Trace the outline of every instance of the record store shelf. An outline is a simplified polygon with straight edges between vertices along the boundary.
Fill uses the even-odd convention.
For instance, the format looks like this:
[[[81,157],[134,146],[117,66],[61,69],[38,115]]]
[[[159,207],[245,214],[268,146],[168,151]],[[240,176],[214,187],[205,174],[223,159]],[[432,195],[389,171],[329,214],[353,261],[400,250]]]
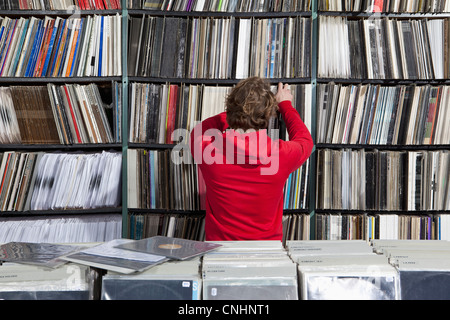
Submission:
[[[128,208],[128,212],[131,213],[137,213],[141,214],[143,213],[148,214],[161,214],[159,213],[166,214],[174,213],[179,214],[204,214],[206,210],[184,210],[164,209],[154,209],[134,208]]]
[[[434,215],[442,213],[446,213],[450,212],[450,211],[446,210],[405,210],[391,210],[369,209],[317,209],[316,207],[315,212],[317,214],[344,214],[342,215],[348,214],[352,215],[357,214],[365,214],[369,215],[384,214],[410,215]]]
[[[157,83],[175,83],[198,84],[203,84],[226,85],[233,85],[238,83],[242,79],[210,79],[188,78],[161,78],[141,77],[129,76],[128,79],[129,82]],[[284,82],[292,84],[297,84],[310,83],[312,78],[269,78],[267,79],[270,83],[275,84],[279,82]]]
[[[376,18],[381,18],[385,17],[392,18],[443,18],[450,17],[450,13],[406,13],[384,12],[371,13],[365,12],[358,12],[324,11],[318,11],[319,14],[325,16],[339,16],[354,17],[369,18],[367,17]]]
[[[59,83],[100,83],[100,82],[104,83],[108,83],[114,81],[120,82],[123,78],[115,76],[117,77],[0,77],[0,84],[17,83],[22,83],[28,85],[36,84]]]
[[[0,10],[0,16],[4,15],[13,16],[25,16],[29,15],[38,16],[75,16],[98,15],[104,15],[111,14],[122,13],[122,10]]]
[[[312,84],[311,105],[316,106],[318,84],[333,82],[339,84],[368,84],[392,86],[401,85],[450,85],[450,79],[413,80],[409,79],[364,79],[318,78],[319,16],[338,16],[347,17],[351,20],[370,18],[428,19],[439,18],[450,18],[450,13],[379,13],[318,11],[318,0],[311,1],[311,10],[304,12],[196,12],[126,9],[126,1],[121,1],[123,9],[117,10],[0,10],[0,16],[18,17],[23,16],[35,16],[41,19],[47,16],[53,17],[60,16],[65,17],[95,15],[111,15],[120,14],[122,18],[122,76],[92,77],[0,77],[0,85],[17,84],[42,86],[48,83],[104,83],[119,82],[123,91],[122,96],[121,132],[122,143],[104,144],[82,144],[66,145],[60,144],[10,145],[0,144],[0,152],[25,150],[50,152],[57,151],[80,151],[85,152],[107,150],[122,152],[122,181],[127,181],[127,148],[162,149],[173,149],[176,144],[134,143],[128,142],[129,100],[129,86],[131,82],[154,83],[179,83],[221,86],[237,84],[241,79],[161,78],[128,76],[128,47],[129,27],[127,22],[130,16],[142,16],[146,15],[164,17],[234,18],[241,19],[311,17],[311,29],[310,78],[268,78],[269,83]],[[168,210],[164,209],[144,209],[128,208],[127,191],[127,183],[122,183],[122,207],[112,208],[24,211],[0,211],[0,217],[76,215],[109,213],[122,214],[122,235],[127,238],[128,222],[128,215],[134,213],[142,213],[155,214],[159,213],[196,214],[204,214],[204,210],[196,211]],[[314,215],[318,213],[345,214],[365,213],[370,214],[437,214],[442,211],[396,211],[316,209],[316,179],[312,178],[309,181],[309,193],[307,201],[307,209],[285,209],[284,214],[303,213],[311,215],[311,240],[315,237],[315,223]],[[317,149],[365,149],[421,151],[419,150],[450,150],[450,145],[386,145],[364,144],[335,144],[315,143],[310,159],[309,176],[313,177],[317,175]],[[311,111],[311,135],[316,142],[317,111],[314,106]]]
[[[398,85],[446,85],[450,84],[450,79],[419,79],[415,80],[411,79],[357,79],[349,78],[351,79],[337,78],[318,78],[316,83],[327,83],[332,82],[346,84],[370,84],[389,85],[393,86]]]
[[[0,217],[21,217],[42,216],[56,216],[77,215],[81,215],[104,214],[121,214],[122,210],[121,206],[116,208],[107,208],[85,209],[65,209],[43,210],[16,211],[0,211]]]
[[[154,209],[134,208],[128,208],[128,212],[130,213],[149,214],[160,214],[158,213],[168,214],[172,213],[179,214],[205,214],[206,210],[185,210],[163,209]],[[284,209],[284,214],[301,213],[309,213],[309,209]]]
[[[154,149],[172,149],[177,144],[159,144],[151,143],[153,144],[143,143],[129,143],[128,146],[130,148],[135,148]]]
[[[400,144],[396,145],[370,144],[340,144],[322,143],[318,143],[315,147],[323,149],[325,148],[332,149],[363,149],[370,150],[374,149],[381,150],[446,150],[450,149],[450,145],[404,145]]]
[[[30,151],[40,151],[38,150],[47,151],[90,151],[109,150],[113,150],[120,151],[123,145],[114,143],[108,144],[97,144],[87,143],[85,144],[74,144],[70,145],[58,144],[0,144],[0,152],[9,151],[19,151],[23,150]]]
[[[309,17],[313,14],[310,12],[222,12],[214,11],[210,12],[196,11],[189,12],[183,11],[167,11],[139,9],[128,9],[128,15],[141,15],[164,16],[193,17],[224,17],[247,18],[264,18],[271,17],[269,18],[288,17],[296,17],[300,16],[305,17]]]

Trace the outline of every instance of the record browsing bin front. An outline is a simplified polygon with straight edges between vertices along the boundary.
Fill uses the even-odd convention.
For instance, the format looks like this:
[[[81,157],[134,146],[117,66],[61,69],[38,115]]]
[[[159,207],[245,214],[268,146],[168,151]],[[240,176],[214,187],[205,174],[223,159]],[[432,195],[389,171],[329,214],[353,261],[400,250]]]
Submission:
[[[0,300],[94,300],[99,299],[101,288],[100,278],[101,276],[99,270],[89,267],[72,263],[65,264],[56,268],[51,268],[8,262],[0,265]]]
[[[102,279],[102,287],[101,300],[201,300],[201,294],[202,280],[199,272],[201,264],[200,258],[196,257],[190,260],[184,261],[169,261],[146,270],[137,274],[126,275],[115,272],[108,272]]]
[[[401,289],[401,300],[450,300],[450,241],[434,240],[374,240],[372,244],[374,251],[387,257],[392,265],[395,267],[399,274]]]
[[[295,241],[287,243],[289,255],[297,264],[298,268],[300,299],[305,300],[398,300],[400,296],[400,286],[398,273],[394,267],[389,264],[387,257],[376,254],[367,242],[359,240],[342,240],[338,241]]]
[[[204,255],[202,266],[203,288],[203,300],[298,300],[298,292],[296,265],[289,257],[279,241],[261,241],[243,242],[231,242],[216,250]]]
[[[183,260],[163,259],[145,270],[135,271],[118,268],[111,270],[75,262],[68,262],[51,267],[20,263],[4,262],[0,266],[0,299],[11,300],[162,300],[310,300],[450,300],[450,242],[441,240],[373,240],[369,242],[358,240],[298,240],[286,242],[285,248],[279,241],[244,241],[212,242],[221,245],[214,249]],[[133,241],[124,239],[115,243]],[[93,249],[96,244],[89,244]]]

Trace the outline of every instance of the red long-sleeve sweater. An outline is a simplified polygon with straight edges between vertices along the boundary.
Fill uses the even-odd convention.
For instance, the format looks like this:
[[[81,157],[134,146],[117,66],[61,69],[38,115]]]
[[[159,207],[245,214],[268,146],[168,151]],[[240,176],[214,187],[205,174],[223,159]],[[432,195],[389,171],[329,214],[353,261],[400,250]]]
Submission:
[[[206,186],[206,202],[205,231],[207,241],[243,240],[282,240],[283,190],[284,185],[290,174],[304,163],[311,153],[313,142],[309,131],[289,100],[279,103],[279,110],[285,121],[290,141],[274,140],[267,136],[267,130],[261,130],[248,133],[240,133],[228,128],[225,112],[209,118],[195,127],[190,136],[190,146],[192,154],[202,173]]]

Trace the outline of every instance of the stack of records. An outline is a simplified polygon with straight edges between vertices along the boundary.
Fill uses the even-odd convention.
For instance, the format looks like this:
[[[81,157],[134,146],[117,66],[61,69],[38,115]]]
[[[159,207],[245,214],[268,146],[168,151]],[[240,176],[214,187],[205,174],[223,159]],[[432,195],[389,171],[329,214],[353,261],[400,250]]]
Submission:
[[[212,251],[222,245],[218,244],[160,236],[156,236],[140,240],[117,239],[102,243],[85,243],[81,246],[65,244],[13,242],[0,245],[0,262],[3,262],[35,266],[49,270],[53,270],[74,263],[83,266],[97,268],[112,272],[110,277],[117,278],[114,274],[129,274],[133,273],[136,275],[160,264],[174,260],[173,264],[164,264],[160,270],[156,269],[151,272],[140,274],[144,278],[152,278],[152,274],[158,277],[183,280],[176,282],[182,286],[175,297],[186,299],[186,293],[192,298],[197,299],[199,287],[199,256]],[[128,298],[134,299],[128,292],[121,292],[119,297],[116,288],[121,287],[123,283],[114,284],[114,282],[106,287],[113,291],[104,292],[104,297],[123,299]],[[151,295],[142,297],[149,299],[156,296],[149,293]],[[0,268],[0,279],[5,278],[2,273]],[[166,294],[170,294],[166,286]],[[183,288],[188,288],[185,293]],[[174,263],[181,261],[185,263]],[[171,298],[176,299],[172,294]]]
[[[171,260],[175,260],[180,261],[189,260],[216,249],[221,245],[206,242],[183,239],[161,236],[156,236],[139,240],[117,239],[97,245],[63,257],[62,259],[73,262],[123,274],[128,274],[142,272],[150,268]]]
[[[294,261],[298,257],[335,255],[339,254],[346,255],[351,255],[372,254],[373,250],[364,240],[330,240],[326,241],[312,240],[304,240],[302,241],[287,241],[286,246],[289,254]]]
[[[98,273],[89,267],[68,263],[60,257],[70,254],[83,248],[75,245],[64,245],[45,243],[10,242],[0,246],[0,282],[0,300],[83,300],[94,299],[94,296],[98,294]]]
[[[450,292],[448,289],[450,286],[450,242],[439,240],[374,240],[372,243],[376,251],[381,252],[385,257],[389,258],[390,263],[397,268],[400,277],[401,295],[401,300],[446,300],[450,299]]]
[[[119,10],[121,7],[121,2],[116,0],[109,1],[105,0],[64,0],[66,1],[54,0],[28,1],[10,0],[12,1],[0,1],[0,10],[38,10],[47,11],[56,10],[54,11],[62,10],[70,12],[74,11],[79,15],[79,10]]]
[[[390,265],[386,257],[375,254],[372,249],[366,242],[358,240],[323,241],[313,241],[291,241],[287,243],[289,254],[298,265],[300,298],[304,300],[394,300],[400,299],[400,289],[398,271]]]
[[[7,262],[0,269],[0,300],[4,291],[13,292],[5,294],[4,298],[51,299],[71,299],[92,298],[108,300],[134,300],[138,299],[153,300],[167,299],[172,300],[200,300],[201,279],[199,271],[200,256],[222,246],[218,244],[159,236],[139,240],[117,239],[103,243],[85,243],[81,246],[44,243],[36,243],[12,242],[0,245],[0,262]],[[92,268],[107,271],[103,283],[103,288],[97,287],[98,278],[97,274],[90,274]],[[69,291],[69,295],[58,294],[60,291]],[[78,291],[71,296],[70,291]],[[49,293],[40,291],[53,291]],[[91,285],[95,280],[95,286]]]
[[[374,251],[374,252],[384,255],[391,259],[391,253],[397,250],[402,251],[409,251],[413,250],[416,252],[434,250],[450,250],[450,242],[446,241],[436,240],[412,240],[380,239],[374,239],[370,241]]]
[[[245,241],[237,242],[232,241],[228,242],[214,242],[223,246],[211,253],[206,254],[203,258],[202,272],[203,276],[203,300],[209,300],[294,300],[298,299],[298,292],[296,266],[289,257],[279,241]]]
[[[93,300],[99,288],[98,273],[93,269],[88,267],[70,263],[54,268],[49,268],[36,265],[30,265],[6,262],[0,265],[0,300]]]
[[[143,1],[131,0],[126,1],[128,9],[142,9],[168,11],[193,12],[206,12],[210,11],[217,12],[280,12],[303,11],[311,11],[311,1],[306,0],[288,1],[254,1],[250,0],[230,1],[213,0],[207,1],[195,1],[177,0],[173,1],[155,0],[145,0]]]
[[[319,11],[336,11],[355,12],[378,13],[382,12],[385,13],[435,13],[450,12],[450,2],[445,0],[412,1],[403,0],[387,1],[362,0],[354,1],[325,0],[318,0],[318,7]]]
[[[47,15],[34,17],[0,17],[0,23],[3,30],[0,34],[0,40],[2,44],[2,51],[0,77],[75,77],[120,76],[122,72],[121,68],[122,64],[120,51],[121,45],[121,27],[122,17],[117,13],[109,16],[100,15],[82,16],[74,14],[67,18]]]
[[[446,44],[448,40],[448,21],[444,19],[406,19],[383,17],[360,19],[350,19],[346,17],[319,15],[318,66],[318,77],[323,78],[401,80],[420,80],[447,79],[449,70]]]
[[[122,155],[117,152],[102,151],[97,153],[38,153],[34,170],[30,182],[31,184],[34,178],[34,184],[29,185],[34,189],[28,191],[31,197],[29,205],[31,210],[80,209],[108,207],[119,207],[121,200],[120,194]]]
[[[51,216],[30,216],[24,217],[19,215],[14,217],[0,217],[0,243],[6,243],[14,241],[19,242],[58,243],[87,243],[108,241],[121,237],[122,227],[122,220],[120,214],[112,213],[102,213],[98,214],[81,215],[69,214]]]
[[[142,77],[210,79],[242,79],[251,76],[257,76],[269,78],[308,78],[311,73],[311,63],[309,54],[311,46],[311,21],[310,17],[258,18],[244,18],[226,17],[222,18],[208,17],[161,17],[145,15],[141,17],[132,17],[129,22],[130,37],[128,55],[128,75]],[[165,52],[174,53],[168,56]]]

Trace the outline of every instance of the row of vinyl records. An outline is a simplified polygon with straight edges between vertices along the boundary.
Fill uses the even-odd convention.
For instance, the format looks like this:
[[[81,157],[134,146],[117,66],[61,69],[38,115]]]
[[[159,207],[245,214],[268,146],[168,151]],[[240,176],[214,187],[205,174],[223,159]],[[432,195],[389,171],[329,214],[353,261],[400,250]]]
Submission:
[[[315,238],[318,240],[356,240],[360,239],[364,240],[381,239],[406,240],[450,240],[450,214],[443,214],[429,215],[425,213],[409,214],[382,214],[360,213],[349,214],[339,213],[315,213]]]
[[[378,210],[450,210],[450,150],[430,151],[385,151],[377,150],[319,149],[317,156],[317,190],[316,207],[322,209]]]
[[[191,211],[205,210],[205,199],[206,187],[201,172],[193,162],[180,162],[176,161],[177,154],[174,150],[161,150],[127,149],[127,174],[128,178],[127,191],[127,202],[129,208],[153,209],[159,209]],[[291,174],[285,184],[284,191],[284,209],[307,209],[308,198],[309,160],[305,164]]]
[[[67,18],[46,16],[42,18],[33,16],[28,18],[22,17],[18,18],[0,17],[0,76],[5,77],[72,77],[95,76],[118,76],[122,75],[121,56],[121,24],[122,17],[117,13],[116,15],[72,16]]]
[[[0,0],[0,10],[116,10],[121,9],[121,4],[120,0]]]
[[[58,152],[54,153],[34,152],[5,152],[0,154],[0,211],[22,211],[45,210],[86,209],[109,207],[115,208],[121,205],[121,173],[122,157],[121,153],[104,151],[96,153],[66,153]]]
[[[315,213],[315,240],[348,240],[399,239],[410,240],[418,239],[429,240],[450,240],[450,214],[431,215],[423,214],[412,215],[406,214],[371,214],[365,213],[343,214]],[[14,242],[71,243],[105,242],[122,237],[122,217],[117,214],[99,214],[95,215],[71,215],[47,217],[13,217],[0,219],[0,243]],[[128,237],[136,240],[159,235],[200,241],[204,241],[204,214],[154,213],[129,213],[128,218]],[[283,243],[292,240],[310,240],[310,222],[311,218],[309,214],[291,213],[283,215]]]
[[[189,12],[193,11],[230,12],[286,12],[311,11],[311,0],[290,0],[268,1],[244,0],[127,0],[127,7],[130,9],[143,9],[169,11],[185,11]],[[318,11],[372,12],[418,13],[433,13],[450,12],[450,0],[413,0],[358,0],[354,1],[346,0],[318,0]],[[76,9],[81,10],[86,10],[121,9],[121,1],[113,0],[6,0],[0,0],[0,10],[72,10]]]
[[[423,214],[410,215],[406,214],[378,214],[360,213],[348,214],[336,213],[332,214],[326,213],[316,213],[314,217],[315,221],[315,240],[371,240],[375,239],[418,240],[450,240],[450,214],[431,215]],[[129,213],[128,218],[128,237],[137,240],[158,235],[203,241],[205,236],[204,231],[204,214],[151,213]],[[311,218],[309,214],[295,213],[285,213],[282,220],[283,234],[282,242],[297,240],[311,240]]]
[[[77,215],[65,214],[61,216],[33,217],[8,217],[0,218],[0,243],[17,242],[58,243],[84,243],[105,242],[122,237],[122,218],[120,214],[103,213],[101,214]]]
[[[354,19],[338,16],[319,16],[318,72],[318,77],[327,78],[380,79],[398,79],[415,80],[448,79],[450,70],[449,49],[449,18],[412,19],[390,18],[370,18]]]
[[[138,143],[149,143],[168,144],[186,142],[190,131],[201,121],[225,111],[225,103],[226,97],[233,87],[229,86],[213,86],[181,83],[177,84],[170,83],[160,84],[131,82],[130,87],[129,100],[129,142]],[[311,130],[311,84],[291,84],[290,88],[293,98],[292,102],[307,127]],[[279,120],[274,119],[269,130],[269,134],[272,128],[283,128]],[[279,137],[286,139],[285,129],[281,131]],[[276,93],[276,86],[271,86],[272,91]]]
[[[62,85],[48,84],[44,86],[22,86],[0,87],[0,143],[5,144],[69,144],[92,143],[112,143],[120,141],[121,89],[119,84],[115,82],[101,87],[93,83],[85,85],[77,84],[68,84]]]
[[[154,236],[164,236],[180,238],[200,241],[204,241],[205,237],[204,228],[204,214],[190,214],[168,213],[129,213],[128,218],[128,237],[137,240]],[[292,240],[310,240],[310,218],[309,214],[292,213],[283,215],[282,223],[283,225],[283,243]]]
[[[254,75],[267,78],[283,78],[310,77],[311,61],[310,55],[311,47],[311,18],[299,17],[292,17],[265,19],[248,18],[237,19],[233,17],[228,18],[196,17],[164,17],[144,15],[130,17],[129,22],[128,76],[141,76],[148,77],[226,79],[235,78],[239,79]]]
[[[448,144],[450,140],[450,128],[447,123],[450,116],[450,86],[418,85],[407,85],[387,86],[371,84],[345,85],[330,83],[325,84],[321,83],[317,85],[317,143],[411,145]]]
[[[318,10],[321,11],[368,12],[381,12],[404,13],[433,13],[450,12],[450,0],[356,0],[352,1],[348,0],[318,0]]]
[[[282,0],[270,1],[248,0],[127,0],[127,5],[129,9],[143,9],[169,11],[181,11],[190,12],[194,11],[219,12],[283,12],[306,11],[311,11],[311,0]]]

